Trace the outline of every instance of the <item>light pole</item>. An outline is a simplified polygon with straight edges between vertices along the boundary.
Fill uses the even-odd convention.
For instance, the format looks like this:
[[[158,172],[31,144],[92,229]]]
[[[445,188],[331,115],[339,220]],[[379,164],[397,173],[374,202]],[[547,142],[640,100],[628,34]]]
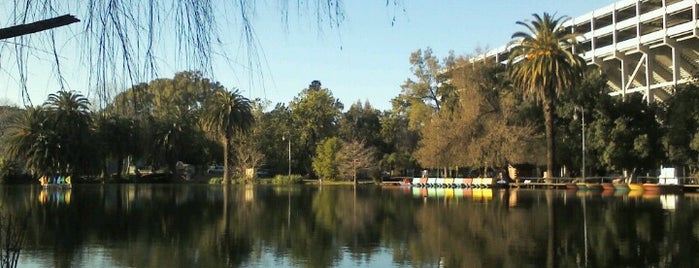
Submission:
[[[585,126],[585,109],[580,106],[576,106],[575,108],[576,112],[575,117],[577,117],[577,111],[580,110],[582,119],[581,117],[582,145],[582,164],[581,175],[583,182],[585,179],[585,172],[586,166],[585,161],[586,147]]]
[[[283,134],[282,139],[283,141],[286,140],[288,141],[288,179],[292,178],[291,177],[291,144],[290,137],[288,140]]]

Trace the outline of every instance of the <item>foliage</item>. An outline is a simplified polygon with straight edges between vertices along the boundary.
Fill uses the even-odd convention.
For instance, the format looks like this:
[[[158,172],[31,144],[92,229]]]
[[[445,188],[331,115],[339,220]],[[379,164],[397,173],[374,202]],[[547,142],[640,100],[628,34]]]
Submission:
[[[298,184],[303,182],[303,178],[301,175],[293,174],[291,176],[285,175],[276,175],[272,180],[272,184]]]
[[[517,32],[512,35],[513,41],[510,53],[508,66],[513,84],[524,92],[526,96],[532,97],[542,103],[544,112],[547,150],[547,171],[549,176],[553,175],[555,155],[555,135],[554,124],[556,115],[554,110],[556,97],[562,91],[571,87],[581,77],[585,64],[583,59],[573,52],[577,42],[577,35],[567,31],[562,25],[569,19],[565,16],[557,18],[545,12],[542,17],[534,13],[534,20],[527,22],[518,21],[517,24],[524,26],[530,32]]]
[[[659,167],[658,162],[665,157],[661,146],[661,138],[663,133],[657,120],[657,105],[645,103],[640,95],[630,95],[625,101],[620,99],[612,99],[611,105],[604,110],[595,111],[595,119],[590,125],[590,133],[591,139],[590,148],[600,153],[600,163],[609,170],[619,171],[624,170],[643,170],[648,171]]]
[[[352,104],[348,110],[342,114],[338,124],[339,127],[338,136],[345,141],[361,140],[365,142],[369,145],[378,148],[384,148],[386,147],[381,136],[381,112],[377,109],[373,108],[369,102],[362,103],[358,101],[356,103]]]
[[[224,158],[224,169],[223,182],[227,183],[231,174],[230,168],[232,163],[231,157],[229,156],[232,150],[231,143],[235,133],[245,133],[250,129],[254,122],[254,118],[251,110],[250,101],[242,96],[237,91],[231,92],[223,90],[218,90],[207,100],[206,107],[202,114],[201,120],[203,128],[210,133],[221,142],[223,148]]]
[[[321,179],[336,180],[340,174],[338,156],[341,146],[341,141],[334,136],[323,141],[316,149],[316,153],[312,163],[315,174]]]
[[[420,134],[418,130],[409,129],[409,119],[403,114],[392,111],[385,111],[380,118],[381,126],[381,135],[387,147],[384,152],[380,162],[382,170],[388,170],[392,177],[398,174],[412,176],[411,170],[413,170],[418,166],[414,158],[413,153],[417,148]]]
[[[444,73],[443,70],[451,68],[454,64],[454,58],[453,54],[446,58],[442,64],[432,53],[432,49],[428,47],[424,51],[420,49],[412,53],[410,57],[411,69],[416,80],[408,79],[404,82],[402,86],[401,94],[392,100],[393,110],[406,115],[409,119],[409,126],[411,129],[418,130],[427,122],[432,114],[439,111],[445,104],[449,107],[455,101],[454,88],[447,82],[450,78],[448,73]]]
[[[89,103],[85,97],[75,92],[60,91],[54,94],[50,94],[48,99],[42,106],[34,108],[30,107],[23,113],[14,119],[5,140],[7,144],[7,151],[11,159],[17,159],[24,162],[27,169],[37,176],[52,175],[78,175],[86,173],[94,163],[94,153],[92,141],[92,131],[91,126],[92,118],[89,108]]]
[[[536,143],[534,128],[525,122],[516,120],[518,102],[513,93],[497,83],[498,67],[487,63],[474,65],[464,62],[450,71],[452,78],[451,84],[456,90],[459,100],[454,111],[443,110],[432,117],[430,121],[422,131],[422,138],[419,149],[414,153],[422,166],[432,168],[465,166],[470,167],[483,167],[496,166],[503,167],[508,163],[523,163],[529,161],[536,161],[531,149]]]
[[[585,122],[586,128],[585,133],[586,145],[586,170],[590,170],[601,171],[605,169],[599,160],[602,153],[588,145],[605,141],[595,141],[596,138],[608,139],[608,137],[599,137],[592,135],[590,126],[597,118],[596,113],[609,110],[605,107],[612,105],[613,97],[608,94],[610,90],[607,85],[607,79],[596,68],[588,71],[581,81],[572,89],[562,93],[559,97],[556,112],[559,116],[556,118],[557,134],[557,141],[556,162],[573,170],[576,170],[574,175],[580,174],[582,159],[582,123]],[[594,174],[593,173],[588,172],[585,174]]]
[[[299,170],[298,161],[302,156],[297,152],[301,152],[300,142],[291,121],[291,113],[288,107],[282,104],[276,104],[272,110],[267,112],[263,112],[263,107],[256,109],[261,115],[251,131],[254,134],[247,136],[257,142],[257,149],[263,154],[265,165],[269,167],[274,174],[287,174],[290,165],[293,170]],[[289,162],[289,156],[291,159],[291,166]]]
[[[293,133],[298,134],[298,146],[300,151],[299,162],[302,169],[309,174],[316,169],[311,166],[311,158],[314,154],[315,149],[318,143],[330,137],[336,136],[337,132],[337,123],[343,110],[343,105],[339,100],[335,99],[330,91],[326,88],[322,88],[320,81],[314,80],[312,83],[290,102],[289,106],[291,114],[291,124],[294,129]]]
[[[699,84],[693,83],[677,88],[674,95],[665,103],[665,111],[662,116],[662,120],[667,131],[663,139],[663,144],[666,149],[669,164],[680,166],[688,166],[691,175],[699,172],[699,108],[696,103],[699,103]]]
[[[106,169],[108,159],[114,159],[117,163],[117,174],[120,178],[124,170],[123,163],[129,155],[139,155],[137,133],[140,133],[137,122],[133,118],[128,118],[118,115],[102,112],[97,115],[94,121],[97,141],[99,143],[98,150],[105,162],[101,168]]]

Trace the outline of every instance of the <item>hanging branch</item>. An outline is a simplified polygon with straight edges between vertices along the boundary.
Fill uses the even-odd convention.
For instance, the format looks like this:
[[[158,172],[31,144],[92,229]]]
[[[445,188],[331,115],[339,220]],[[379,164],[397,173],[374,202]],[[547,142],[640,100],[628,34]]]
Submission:
[[[32,23],[18,25],[5,28],[0,28],[0,40],[2,40],[20,36],[34,33],[75,23],[81,21],[72,15],[64,15],[49,19],[37,21]]]

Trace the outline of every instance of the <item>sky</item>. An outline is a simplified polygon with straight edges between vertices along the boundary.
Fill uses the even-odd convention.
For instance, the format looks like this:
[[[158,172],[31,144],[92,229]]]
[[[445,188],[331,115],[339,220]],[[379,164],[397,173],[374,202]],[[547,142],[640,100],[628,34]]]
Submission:
[[[452,0],[405,0],[395,7],[391,1],[348,0],[344,0],[345,18],[337,29],[319,28],[313,18],[291,17],[287,26],[281,22],[279,12],[274,7],[258,6],[252,20],[258,43],[260,67],[249,71],[239,45],[232,42],[225,49],[237,63],[215,61],[212,78],[228,88],[237,88],[245,97],[267,100],[272,104],[281,103],[287,104],[314,80],[320,80],[325,87],[348,108],[352,103],[368,101],[372,106],[381,110],[391,110],[390,100],[400,94],[402,82],[411,77],[409,57],[412,52],[430,47],[435,55],[442,60],[451,50],[457,55],[474,55],[478,49],[486,51],[507,44],[513,32],[525,30],[515,22],[532,18],[532,14],[546,12],[576,17],[614,3],[609,0],[517,0],[460,1]],[[12,103],[22,105],[22,97],[17,80],[17,75],[8,70],[15,62],[14,58],[0,55],[0,78],[0,103]],[[35,68],[30,73],[29,93],[34,105],[43,102],[48,94],[56,92],[59,88],[47,69]],[[84,90],[87,82],[82,70],[90,66],[77,66],[64,71],[69,89],[78,91],[94,99],[94,94]],[[158,72],[161,77],[172,77],[176,72],[185,70],[182,64],[163,58]],[[59,54],[69,61],[85,55],[75,55],[76,50],[68,46],[60,49]],[[226,25],[221,25],[222,32],[229,35],[226,40],[237,40],[241,32],[226,29]],[[60,28],[53,30],[58,32],[66,30]]]

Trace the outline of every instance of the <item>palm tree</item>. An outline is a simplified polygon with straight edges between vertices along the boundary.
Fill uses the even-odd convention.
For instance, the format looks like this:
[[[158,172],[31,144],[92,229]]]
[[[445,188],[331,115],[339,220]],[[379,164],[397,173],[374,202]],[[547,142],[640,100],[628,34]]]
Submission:
[[[17,159],[25,163],[25,168],[29,169],[34,175],[38,176],[51,175],[56,172],[55,167],[56,145],[56,136],[54,131],[46,126],[49,121],[47,111],[42,107],[29,107],[22,113],[17,115],[10,124],[7,135],[4,137],[4,141],[7,145],[7,155],[11,158]]]
[[[90,154],[94,151],[89,148],[90,143],[91,133],[92,115],[89,108],[90,104],[86,97],[73,91],[66,91],[62,90],[49,95],[47,100],[43,105],[49,113],[51,120],[50,126],[58,136],[58,153],[57,157],[59,166],[57,171],[66,174],[71,174],[79,169],[88,167],[87,163],[94,159]]]
[[[217,138],[222,145],[224,150],[224,170],[223,183],[227,184],[229,179],[231,143],[233,136],[240,131],[244,132],[250,129],[254,121],[250,101],[246,98],[240,95],[237,90],[232,92],[224,90],[216,90],[208,100],[204,109],[201,119],[203,128],[208,131]]]
[[[577,35],[566,30],[563,25],[569,18],[565,16],[556,18],[545,12],[542,17],[537,14],[533,14],[535,20],[528,22],[519,21],[516,23],[527,28],[529,32],[517,32],[513,34],[508,66],[510,76],[515,86],[523,91],[525,95],[533,98],[542,104],[545,120],[545,126],[547,149],[547,175],[552,177],[553,171],[555,146],[554,141],[555,100],[561,91],[571,88],[576,81],[582,76],[585,64],[584,60],[579,55],[575,54],[574,49],[577,44]]]

